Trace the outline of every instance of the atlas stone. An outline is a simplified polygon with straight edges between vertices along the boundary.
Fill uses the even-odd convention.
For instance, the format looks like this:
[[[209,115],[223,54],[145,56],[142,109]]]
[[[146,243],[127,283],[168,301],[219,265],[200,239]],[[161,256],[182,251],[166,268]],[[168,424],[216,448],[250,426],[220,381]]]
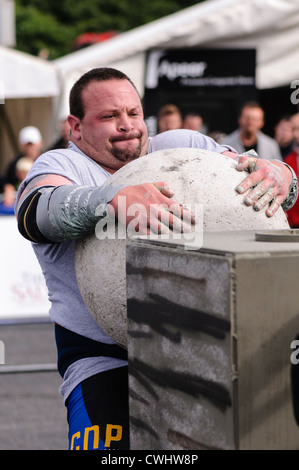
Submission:
[[[104,186],[124,184],[132,185],[164,181],[174,193],[172,199],[195,212],[201,225],[195,225],[194,231],[212,232],[248,230],[280,230],[289,228],[286,215],[281,208],[270,218],[265,215],[265,208],[257,212],[252,207],[244,205],[244,195],[236,193],[236,187],[249,173],[236,171],[237,162],[227,157],[207,150],[187,148],[158,151],[139,158],[120,169],[107,180]],[[115,221],[111,220],[107,225],[107,230],[95,233],[77,242],[75,257],[76,275],[79,288],[84,301],[91,314],[105,332],[118,343],[127,347],[126,265],[126,245],[129,239],[124,228],[120,233],[121,239],[115,232]]]

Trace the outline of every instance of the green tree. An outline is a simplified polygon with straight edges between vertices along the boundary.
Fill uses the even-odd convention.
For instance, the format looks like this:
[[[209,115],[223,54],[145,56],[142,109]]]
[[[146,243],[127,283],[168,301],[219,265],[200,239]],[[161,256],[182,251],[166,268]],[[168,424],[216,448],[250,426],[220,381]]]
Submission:
[[[57,1],[43,0],[15,0],[16,12],[17,49],[36,55],[44,50],[48,51],[50,59],[57,58],[71,52],[76,38],[80,35],[87,32],[104,32],[110,30],[115,30],[121,33],[163,17],[200,2],[191,0],[151,0],[151,2],[124,0],[61,0]]]

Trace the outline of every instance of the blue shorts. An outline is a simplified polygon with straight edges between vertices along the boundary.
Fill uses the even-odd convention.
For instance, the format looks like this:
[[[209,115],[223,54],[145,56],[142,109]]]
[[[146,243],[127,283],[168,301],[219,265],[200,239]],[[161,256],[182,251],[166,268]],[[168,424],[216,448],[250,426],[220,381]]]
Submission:
[[[129,450],[129,417],[128,394],[128,367],[121,367],[100,373],[85,380],[74,389],[67,401],[69,432],[69,449],[72,450]]]

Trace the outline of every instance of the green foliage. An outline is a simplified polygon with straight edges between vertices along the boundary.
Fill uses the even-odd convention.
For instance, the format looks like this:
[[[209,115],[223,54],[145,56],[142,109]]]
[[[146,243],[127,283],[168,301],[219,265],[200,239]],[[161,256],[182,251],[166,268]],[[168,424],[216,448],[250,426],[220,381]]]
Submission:
[[[36,55],[43,50],[47,50],[51,59],[57,58],[71,52],[76,37],[87,32],[104,32],[110,30],[115,30],[121,33],[163,17],[200,2],[192,0],[151,0],[151,2],[126,0],[31,0],[15,0],[16,13],[17,49]]]

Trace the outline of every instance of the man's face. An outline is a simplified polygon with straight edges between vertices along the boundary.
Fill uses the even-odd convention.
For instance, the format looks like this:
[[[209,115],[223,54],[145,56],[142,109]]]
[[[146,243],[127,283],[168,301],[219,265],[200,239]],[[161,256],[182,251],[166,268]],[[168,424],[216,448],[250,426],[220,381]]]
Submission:
[[[292,140],[293,137],[292,132],[292,125],[290,121],[286,119],[282,119],[275,127],[275,139],[278,143],[278,144],[283,146],[289,144]]]
[[[257,107],[245,107],[243,110],[241,115],[239,119],[239,123],[242,131],[245,133],[252,134],[256,134],[264,125],[264,115],[263,110]]]
[[[147,150],[148,134],[144,120],[142,107],[138,94],[129,81],[125,80],[110,80],[101,82],[93,81],[84,89],[82,96],[85,114],[82,120],[72,116],[68,117],[72,132],[71,140],[88,156],[103,166],[112,173],[131,161],[145,154]]]
[[[40,154],[42,149],[42,142],[37,143],[33,143],[29,142],[28,143],[22,144],[19,145],[20,150],[24,156],[29,158],[35,161]]]
[[[179,114],[174,113],[172,114],[166,115],[160,118],[159,123],[159,132],[164,132],[170,130],[180,129],[182,126],[182,122],[181,118]]]
[[[202,118],[199,116],[187,115],[184,120],[183,127],[183,128],[193,130],[198,131],[201,129],[203,122]]]

